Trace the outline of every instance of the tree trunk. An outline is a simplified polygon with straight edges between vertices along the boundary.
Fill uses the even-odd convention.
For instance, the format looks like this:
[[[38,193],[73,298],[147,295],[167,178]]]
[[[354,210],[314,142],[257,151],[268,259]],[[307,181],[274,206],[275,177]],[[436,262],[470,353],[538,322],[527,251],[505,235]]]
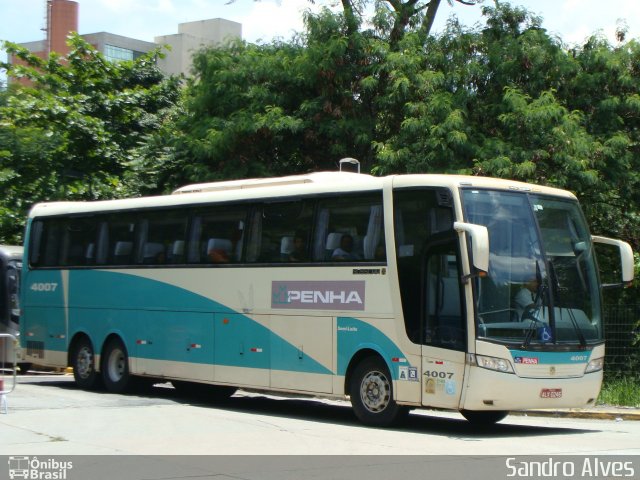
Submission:
[[[357,32],[359,27],[359,22],[355,14],[353,5],[351,0],[342,0],[343,10],[345,18],[347,25],[347,34],[350,36]]]
[[[424,42],[430,34],[441,0],[431,0],[431,2],[429,3],[425,17],[421,26],[420,32]]]

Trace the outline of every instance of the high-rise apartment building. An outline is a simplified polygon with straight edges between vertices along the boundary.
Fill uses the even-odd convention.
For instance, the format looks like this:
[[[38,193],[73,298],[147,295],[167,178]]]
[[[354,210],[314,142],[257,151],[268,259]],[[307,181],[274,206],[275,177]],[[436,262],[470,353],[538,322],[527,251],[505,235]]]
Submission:
[[[219,18],[178,24],[178,34],[167,35],[155,37],[155,43],[161,45],[168,45],[172,48],[168,51],[164,50],[165,58],[158,61],[159,68],[167,74],[178,74],[183,73],[188,75],[191,69],[193,53],[204,46],[220,45],[234,38],[242,38],[242,24]]]

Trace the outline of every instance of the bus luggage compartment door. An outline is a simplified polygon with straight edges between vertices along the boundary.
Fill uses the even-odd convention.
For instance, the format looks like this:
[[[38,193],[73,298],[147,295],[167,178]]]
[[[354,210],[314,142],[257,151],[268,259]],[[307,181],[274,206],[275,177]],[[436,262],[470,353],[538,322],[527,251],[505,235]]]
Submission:
[[[271,387],[313,392],[332,393],[333,383],[333,353],[334,349],[333,340],[333,317],[320,316],[272,315],[270,323],[272,332],[271,341]]]
[[[214,318],[214,347],[215,381],[229,384],[262,387],[267,387],[270,383],[270,341],[269,316],[228,313],[215,313]]]

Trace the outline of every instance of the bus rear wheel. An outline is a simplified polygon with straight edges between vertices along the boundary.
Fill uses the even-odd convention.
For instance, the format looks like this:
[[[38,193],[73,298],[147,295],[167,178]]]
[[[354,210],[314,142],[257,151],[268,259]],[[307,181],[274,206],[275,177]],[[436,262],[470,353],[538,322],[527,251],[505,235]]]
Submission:
[[[119,338],[113,338],[107,344],[104,351],[102,362],[102,376],[104,384],[107,390],[112,393],[122,393],[129,390],[133,383],[133,377],[130,373],[128,355],[126,348],[123,343]]]
[[[81,337],[75,344],[72,350],[71,359],[71,364],[76,385],[82,389],[89,390],[96,388],[99,383],[99,376],[95,367],[95,358],[93,346],[90,340],[85,337]]]
[[[462,410],[461,414],[471,423],[478,426],[486,426],[495,424],[506,418],[509,412],[507,411],[480,411]]]
[[[350,380],[350,397],[354,413],[361,422],[367,425],[382,427],[393,425],[408,413],[409,409],[397,404],[393,398],[393,385],[392,378],[386,365],[382,360],[376,357],[370,357],[365,359],[356,366]]]

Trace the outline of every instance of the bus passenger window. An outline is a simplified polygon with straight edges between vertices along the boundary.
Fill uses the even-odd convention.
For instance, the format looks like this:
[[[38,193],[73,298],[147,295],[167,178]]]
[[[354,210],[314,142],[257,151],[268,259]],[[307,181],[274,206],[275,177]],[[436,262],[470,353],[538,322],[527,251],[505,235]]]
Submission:
[[[366,194],[368,195],[351,196],[321,200],[315,228],[313,252],[313,260],[324,262],[377,262],[386,260],[383,217],[382,200],[381,195]]]
[[[165,256],[165,248],[162,243],[146,242],[143,248],[143,264],[164,264],[166,259]]]
[[[123,241],[119,241],[115,243],[112,258],[112,263],[118,265],[124,265],[130,263],[131,255],[133,248],[133,242]]]
[[[237,263],[242,261],[247,207],[221,207],[198,210],[192,219],[187,250],[187,263],[193,263],[214,264]]]
[[[209,261],[213,263],[230,263],[234,244],[232,240],[217,238],[210,238],[207,243],[206,252]]]
[[[184,263],[185,259],[185,240],[176,240],[170,243],[168,256],[167,263],[174,264],[179,264]]]
[[[311,230],[313,214],[313,203],[302,201],[287,202],[266,204],[258,208],[252,222],[252,237],[250,241],[248,260],[263,263],[288,263],[308,261],[308,245],[309,241],[307,232]]]
[[[186,236],[188,215],[184,210],[170,210],[147,212],[142,214],[137,226],[135,264],[152,265],[177,264],[184,262],[184,258],[180,253],[180,245],[183,253]]]

